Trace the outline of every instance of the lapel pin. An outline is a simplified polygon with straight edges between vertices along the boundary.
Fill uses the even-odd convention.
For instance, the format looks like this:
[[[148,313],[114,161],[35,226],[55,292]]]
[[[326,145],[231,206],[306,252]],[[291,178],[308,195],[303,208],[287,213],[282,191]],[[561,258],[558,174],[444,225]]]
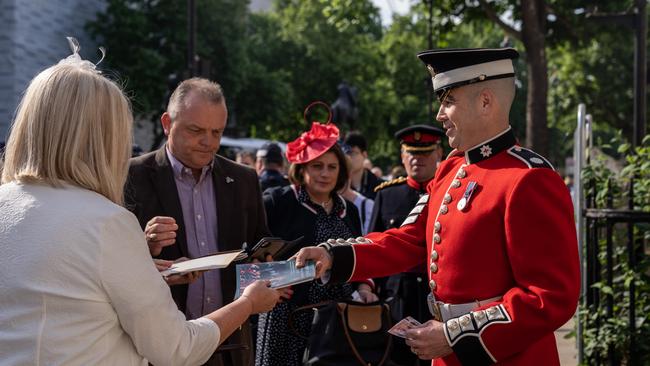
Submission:
[[[469,203],[471,197],[477,186],[477,183],[474,181],[469,182],[469,183],[463,196],[459,201],[457,205],[457,209],[461,211],[464,211]]]
[[[230,178],[232,177],[227,176],[225,180],[226,180],[226,183],[230,183],[234,182],[234,179]]]

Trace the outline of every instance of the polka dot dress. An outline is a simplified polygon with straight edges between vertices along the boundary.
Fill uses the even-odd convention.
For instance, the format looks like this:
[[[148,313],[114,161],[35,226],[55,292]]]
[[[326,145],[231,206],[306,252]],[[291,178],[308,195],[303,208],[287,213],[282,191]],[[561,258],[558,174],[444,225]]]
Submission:
[[[301,306],[328,300],[341,300],[349,298],[353,290],[351,284],[323,285],[314,282],[293,286],[294,294],[290,300],[277,305],[272,311],[259,316],[255,366],[297,366],[302,365],[302,358],[308,341],[301,338],[288,328],[288,320],[292,311]],[[339,216],[345,208],[342,200],[337,196],[333,199],[334,205],[330,215],[319,205],[313,203],[304,189],[299,189],[298,200],[302,203],[306,203],[317,212],[314,218],[316,222],[316,231],[314,236],[317,242],[323,242],[331,238],[348,238],[352,236],[352,232]],[[294,318],[294,327],[301,335],[309,336],[314,312],[304,311],[297,314]]]

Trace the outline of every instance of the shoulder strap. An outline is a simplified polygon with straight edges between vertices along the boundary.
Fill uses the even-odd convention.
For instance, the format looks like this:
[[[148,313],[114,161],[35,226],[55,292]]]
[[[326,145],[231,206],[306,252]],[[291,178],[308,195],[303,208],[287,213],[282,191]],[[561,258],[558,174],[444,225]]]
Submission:
[[[507,150],[508,154],[516,158],[522,162],[530,168],[547,168],[553,170],[555,170],[551,163],[547,159],[533,151],[529,149],[516,145]]]

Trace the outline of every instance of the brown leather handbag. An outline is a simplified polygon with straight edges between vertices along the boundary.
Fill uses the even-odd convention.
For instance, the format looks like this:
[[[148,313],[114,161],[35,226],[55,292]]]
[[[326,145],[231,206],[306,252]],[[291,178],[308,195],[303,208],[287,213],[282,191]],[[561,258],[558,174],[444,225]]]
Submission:
[[[303,358],[303,366],[328,366],[332,365],[351,366],[388,366],[388,360],[392,347],[392,337],[387,331],[391,328],[390,310],[388,305],[384,303],[373,303],[367,304],[348,301],[342,302],[329,301],[298,307],[289,318],[289,327],[299,336],[308,340],[308,345]],[[306,335],[298,333],[293,326],[293,318],[296,313],[311,309],[315,311],[310,334]]]

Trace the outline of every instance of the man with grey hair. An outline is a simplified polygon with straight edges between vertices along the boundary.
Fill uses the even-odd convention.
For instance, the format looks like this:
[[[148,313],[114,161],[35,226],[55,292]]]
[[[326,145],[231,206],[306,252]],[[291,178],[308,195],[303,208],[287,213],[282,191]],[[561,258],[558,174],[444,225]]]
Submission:
[[[269,234],[256,171],[216,155],[227,120],[227,108],[220,84],[201,78],[192,78],[182,82],[171,95],[167,110],[161,117],[161,123],[168,140],[164,147],[131,160],[125,195],[126,207],[136,215],[145,233],[151,255],[162,265],[169,265],[180,258],[196,258],[218,251],[240,249],[244,242],[252,244]],[[205,272],[201,277],[194,274],[168,279],[174,299],[189,320],[197,318],[234,300],[236,278],[233,266],[223,270]],[[252,345],[249,326],[230,336],[230,342],[221,347],[209,361],[208,365],[250,365]]]

